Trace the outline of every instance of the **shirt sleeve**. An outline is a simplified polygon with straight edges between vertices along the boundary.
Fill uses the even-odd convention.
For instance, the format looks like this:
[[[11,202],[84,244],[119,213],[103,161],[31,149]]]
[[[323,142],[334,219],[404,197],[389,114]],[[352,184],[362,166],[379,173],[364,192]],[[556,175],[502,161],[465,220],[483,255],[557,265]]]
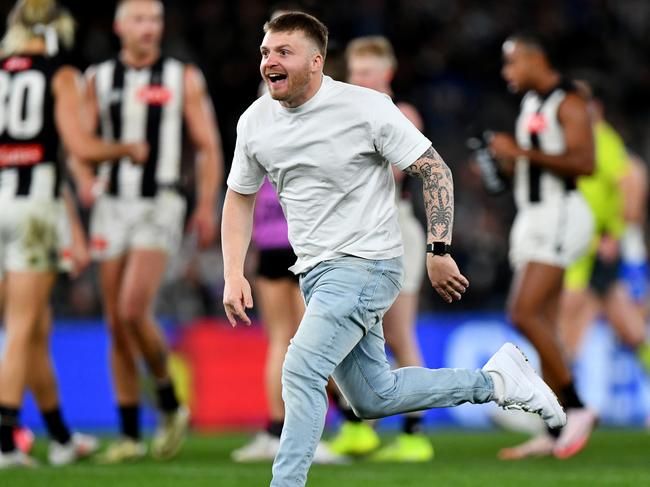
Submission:
[[[405,169],[414,163],[432,144],[402,113],[389,97],[383,96],[378,99],[374,112],[373,131],[374,143],[377,150],[386,160],[401,170]]]
[[[233,159],[227,182],[229,188],[241,194],[252,194],[257,192],[260,188],[264,179],[265,171],[255,158],[248,153],[246,145],[246,123],[243,115],[239,121],[237,127],[237,136]]]

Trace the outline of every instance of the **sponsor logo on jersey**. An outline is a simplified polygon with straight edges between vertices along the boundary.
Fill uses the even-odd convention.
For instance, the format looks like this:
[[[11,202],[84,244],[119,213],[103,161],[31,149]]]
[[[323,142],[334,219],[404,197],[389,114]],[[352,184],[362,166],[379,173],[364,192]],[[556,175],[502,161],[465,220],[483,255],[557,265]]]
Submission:
[[[528,121],[527,125],[529,133],[534,134],[538,134],[544,131],[547,127],[547,122],[546,117],[540,113],[536,113],[531,115]]]
[[[0,167],[19,166],[33,166],[43,161],[44,151],[42,144],[0,144]]]
[[[3,69],[10,72],[23,71],[29,69],[32,65],[32,59],[28,57],[12,56],[5,61],[3,65]]]
[[[172,97],[172,92],[164,86],[160,85],[148,85],[139,89],[137,93],[138,99],[146,104],[159,106],[164,105],[170,101]]]
[[[108,247],[108,241],[105,237],[101,236],[94,236],[91,240],[91,248],[96,251],[105,251]]]

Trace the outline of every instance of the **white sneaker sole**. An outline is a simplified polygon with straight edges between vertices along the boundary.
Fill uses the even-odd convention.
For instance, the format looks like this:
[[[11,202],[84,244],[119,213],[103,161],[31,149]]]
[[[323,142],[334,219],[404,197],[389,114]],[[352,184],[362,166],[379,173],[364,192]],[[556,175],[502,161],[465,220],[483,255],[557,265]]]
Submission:
[[[550,388],[537,374],[530,364],[524,353],[517,347],[510,343],[506,343],[501,349],[532,384],[537,391],[541,392],[545,400],[547,408],[553,411],[553,417],[546,419],[542,418],[549,427],[553,429],[563,427],[566,423],[566,414],[553,391]]]

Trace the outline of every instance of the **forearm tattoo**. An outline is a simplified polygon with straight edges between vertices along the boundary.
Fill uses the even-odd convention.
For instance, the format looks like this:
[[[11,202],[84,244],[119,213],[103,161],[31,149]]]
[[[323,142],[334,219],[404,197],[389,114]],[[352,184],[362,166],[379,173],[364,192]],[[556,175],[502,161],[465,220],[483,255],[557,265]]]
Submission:
[[[432,146],[431,146],[419,159],[405,170],[406,173],[423,181],[424,199],[429,237],[428,241],[443,241],[447,243],[451,242],[454,212],[453,178],[449,168]]]

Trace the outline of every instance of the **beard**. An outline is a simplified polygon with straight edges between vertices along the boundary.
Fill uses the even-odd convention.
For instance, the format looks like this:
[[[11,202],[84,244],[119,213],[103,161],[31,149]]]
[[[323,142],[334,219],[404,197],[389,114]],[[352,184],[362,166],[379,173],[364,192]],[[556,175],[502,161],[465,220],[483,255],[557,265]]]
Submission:
[[[311,79],[309,68],[309,64],[306,63],[303,69],[287,75],[287,89],[282,93],[273,92],[271,82],[267,80],[267,87],[271,97],[275,100],[290,103],[293,99],[298,98],[304,93]]]

